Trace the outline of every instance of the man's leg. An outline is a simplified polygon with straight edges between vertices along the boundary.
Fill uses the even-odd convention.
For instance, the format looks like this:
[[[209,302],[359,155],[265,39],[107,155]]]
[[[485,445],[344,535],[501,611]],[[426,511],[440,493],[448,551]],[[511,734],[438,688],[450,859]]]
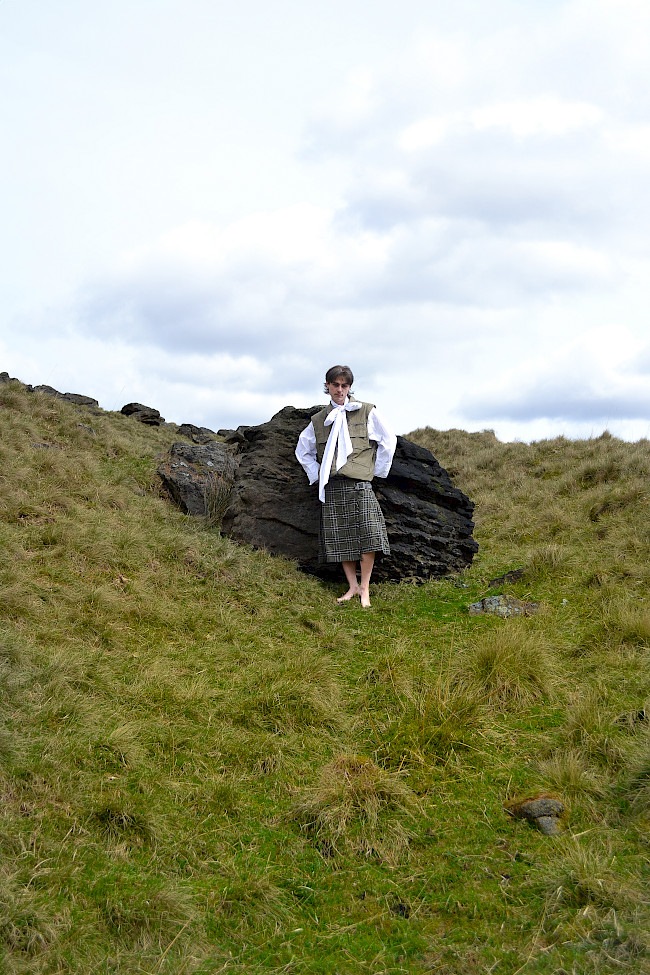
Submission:
[[[359,588],[359,593],[362,607],[366,608],[370,607],[369,586],[375,559],[375,552],[367,552],[362,555],[360,563],[361,571],[361,580]]]
[[[342,565],[349,587],[348,591],[342,596],[337,599],[337,602],[342,602],[350,600],[356,595],[360,595],[361,591],[357,578],[356,562],[352,561],[343,561]]]

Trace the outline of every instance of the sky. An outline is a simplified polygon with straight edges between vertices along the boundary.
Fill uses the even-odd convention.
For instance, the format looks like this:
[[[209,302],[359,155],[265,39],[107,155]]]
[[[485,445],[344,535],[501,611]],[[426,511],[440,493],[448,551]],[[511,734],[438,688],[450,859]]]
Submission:
[[[323,374],[334,363],[352,367],[357,398],[374,403],[394,431],[405,434],[419,427],[494,430],[501,441],[597,436],[605,430],[630,441],[650,436],[650,10],[647,0],[241,0],[115,0],[108,5],[69,0],[0,0],[0,187],[0,369],[28,383],[94,396],[107,411],[133,401],[157,408],[167,420],[219,429],[264,422],[283,406],[324,404]]]

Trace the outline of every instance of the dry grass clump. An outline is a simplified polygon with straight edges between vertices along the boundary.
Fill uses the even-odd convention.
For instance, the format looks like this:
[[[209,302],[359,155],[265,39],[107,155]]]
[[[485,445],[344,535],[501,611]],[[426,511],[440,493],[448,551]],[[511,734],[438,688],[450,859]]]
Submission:
[[[117,795],[110,799],[103,801],[92,813],[88,820],[88,824],[94,826],[108,842],[140,846],[151,846],[155,844],[156,836],[156,830],[148,813],[142,803],[136,804],[131,800],[121,795]]]
[[[503,625],[496,626],[483,633],[470,650],[465,652],[459,665],[460,678],[491,706],[504,705],[516,706],[550,698],[557,692],[561,677],[560,664],[553,652],[548,638],[542,630],[532,628],[521,620],[510,620]]]
[[[482,722],[478,697],[474,690],[450,679],[441,677],[426,679],[414,687],[410,687],[401,698],[396,716],[388,720],[378,734],[380,739],[375,749],[375,754],[382,763],[392,768],[401,769],[406,767],[421,766],[427,767],[446,762],[457,752],[467,750],[474,740]]]
[[[608,704],[598,689],[592,687],[572,694],[568,703],[564,734],[565,740],[569,746],[584,754],[590,761],[594,761],[606,768],[614,769],[621,763],[625,754],[624,735],[621,726],[615,723],[616,715],[611,714]]]
[[[650,819],[650,732],[646,729],[640,739],[632,745],[628,753],[626,767],[623,776],[623,796],[629,802],[633,812]]]
[[[333,665],[328,659],[315,653],[299,653],[267,663],[260,662],[244,670],[234,682],[226,714],[236,723],[251,728],[261,728],[276,733],[284,733],[308,727],[318,727],[335,730],[343,727],[347,720],[343,704],[340,683]]]
[[[597,523],[607,516],[636,507],[647,500],[647,483],[631,484],[627,483],[625,487],[617,490],[609,490],[591,504],[588,514],[589,520],[593,523]]]
[[[591,905],[603,910],[618,910],[636,906],[643,898],[639,889],[615,868],[617,858],[608,847],[607,840],[597,840],[590,843],[578,838],[563,836],[556,841],[555,850],[556,855],[543,872],[550,910],[557,909],[560,905],[572,908],[584,908]]]
[[[384,860],[393,861],[404,851],[408,844],[411,832],[404,820],[411,821],[418,805],[415,795],[399,775],[385,771],[366,756],[342,754],[325,766],[317,786],[308,792],[294,805],[291,816],[307,832],[314,837],[318,847],[326,856],[342,852],[346,849],[368,856],[375,855]]]
[[[625,592],[618,589],[612,593],[606,590],[602,598],[596,605],[598,611],[584,635],[581,642],[581,651],[591,653],[600,651],[645,650],[650,649],[650,610],[645,605],[631,601]]]
[[[544,579],[555,574],[560,570],[567,567],[567,554],[564,547],[556,542],[548,542],[535,547],[530,555],[526,569],[526,579],[531,580],[537,580]]]
[[[0,878],[0,947],[31,957],[35,956],[47,949],[57,938],[63,925],[61,917],[57,919],[47,905],[46,899],[36,891],[28,889],[14,877],[6,876]]]
[[[220,527],[224,516],[229,504],[232,493],[232,482],[219,475],[212,473],[208,477],[204,493],[205,504],[207,515],[207,523],[210,527],[216,528]]]
[[[599,809],[599,804],[611,794],[611,784],[602,778],[592,766],[586,753],[578,748],[556,748],[550,756],[539,760],[536,765],[542,786],[562,796],[565,801],[572,802],[577,808],[585,804],[592,813]]]
[[[104,729],[101,734],[96,736],[90,747],[97,767],[109,771],[120,771],[125,768],[136,768],[144,763],[146,756],[146,750],[140,738],[141,730],[140,725],[134,721],[119,721],[109,729]]]
[[[179,886],[173,887],[163,884],[155,876],[141,874],[127,867],[123,869],[116,868],[96,881],[90,888],[89,897],[99,911],[101,917],[112,933],[122,944],[161,951],[165,950],[179,932],[191,923],[197,925],[199,914],[188,892]],[[195,929],[195,937],[199,932]]]

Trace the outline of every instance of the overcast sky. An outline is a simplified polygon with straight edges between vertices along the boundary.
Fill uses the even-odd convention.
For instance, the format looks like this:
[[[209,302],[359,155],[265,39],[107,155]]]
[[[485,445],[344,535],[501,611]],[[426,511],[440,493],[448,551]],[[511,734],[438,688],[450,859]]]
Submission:
[[[30,383],[93,396],[108,410],[135,400],[157,408],[167,419],[219,428],[266,421],[281,406],[323,403],[322,374],[335,362],[353,367],[357,397],[374,402],[399,434],[420,426],[494,429],[501,440],[596,436],[606,429],[629,440],[650,435],[650,5],[646,0],[203,0],[56,0],[0,0],[0,103],[2,215],[0,221],[0,369]]]

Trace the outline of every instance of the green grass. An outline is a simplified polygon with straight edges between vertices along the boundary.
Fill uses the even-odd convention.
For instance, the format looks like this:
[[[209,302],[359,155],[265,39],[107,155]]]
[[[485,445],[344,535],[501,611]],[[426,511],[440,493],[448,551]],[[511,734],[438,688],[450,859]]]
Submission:
[[[416,585],[374,586],[372,610],[334,603],[341,589],[300,574],[290,562],[234,545],[217,533],[218,516],[205,521],[184,517],[159,494],[156,458],[178,437],[173,427],[149,428],[118,414],[93,413],[10,384],[0,386],[0,890],[0,972],[16,973],[305,973],[516,973],[649,972],[650,740],[642,710],[650,705],[650,638],[648,481],[650,444],[625,444],[607,435],[591,440],[501,445],[491,433],[421,430],[410,436],[431,450],[476,503],[478,557],[463,577]],[[549,792],[565,801],[567,830],[560,838],[546,838],[503,808],[509,801]],[[532,619],[469,617],[467,604],[499,591],[541,603]],[[523,566],[519,582],[491,591],[489,580]]]

